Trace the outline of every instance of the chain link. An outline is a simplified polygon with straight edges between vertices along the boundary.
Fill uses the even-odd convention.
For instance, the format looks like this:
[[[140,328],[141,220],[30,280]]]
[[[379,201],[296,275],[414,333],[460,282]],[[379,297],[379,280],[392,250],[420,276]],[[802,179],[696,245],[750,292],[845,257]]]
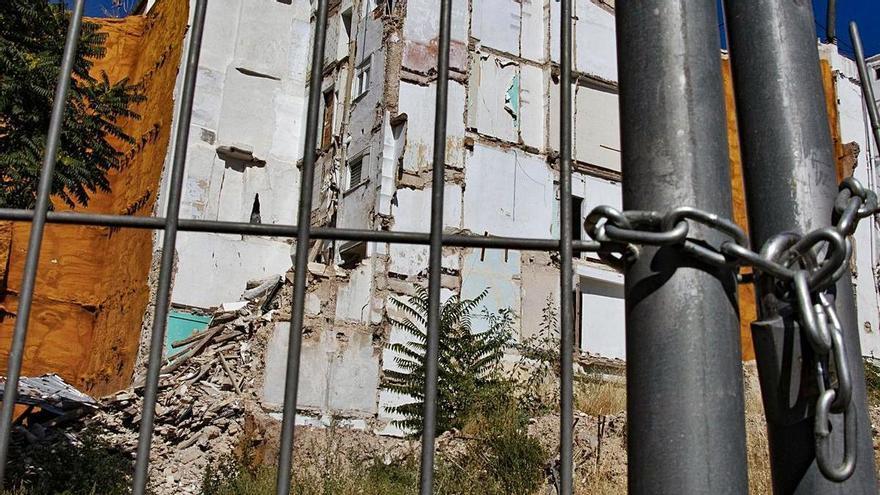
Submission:
[[[691,207],[679,207],[665,213],[654,211],[621,211],[609,206],[599,206],[592,210],[584,221],[584,228],[591,238],[603,245],[598,255],[605,261],[619,267],[638,259],[640,246],[674,246],[695,259],[708,265],[736,270],[741,282],[748,278],[739,274],[741,267],[750,267],[761,276],[773,281],[779,297],[792,304],[814,356],[816,385],[819,393],[815,406],[814,430],[817,464],[825,478],[843,482],[854,473],[856,461],[856,422],[852,407],[852,383],[842,327],[834,303],[835,284],[846,272],[852,252],[852,236],[860,219],[878,214],[878,197],[873,191],[867,190],[855,178],[849,177],[842,182],[834,204],[833,226],[818,229],[803,235],[787,231],[769,239],[758,252],[751,250],[747,235],[737,224],[718,215]],[[831,413],[844,415],[844,458],[836,465],[830,455]],[[692,222],[723,235],[724,240],[713,245],[705,240],[689,237]]]

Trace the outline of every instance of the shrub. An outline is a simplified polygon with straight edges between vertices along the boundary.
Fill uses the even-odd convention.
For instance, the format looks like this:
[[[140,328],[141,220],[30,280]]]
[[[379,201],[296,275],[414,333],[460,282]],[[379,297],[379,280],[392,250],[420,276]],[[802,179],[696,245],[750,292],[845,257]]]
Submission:
[[[544,478],[544,469],[548,456],[538,440],[529,436],[527,432],[528,416],[518,403],[514,393],[514,382],[502,381],[492,387],[484,389],[482,394],[475,401],[469,413],[466,425],[462,433],[468,444],[461,454],[451,454],[439,457],[437,472],[437,493],[448,495],[461,495],[478,493],[486,495],[527,495],[533,493],[542,485]]]
[[[473,312],[487,295],[487,290],[473,299],[460,299],[456,296],[451,297],[440,309],[439,336],[437,419],[436,426],[438,434],[451,429],[461,429],[469,407],[481,389],[492,386],[499,380],[496,374],[505,350],[509,345],[513,314],[508,308],[495,313],[483,312],[478,316],[488,321],[488,329],[477,333],[472,327]],[[405,301],[393,300],[394,305],[407,315],[403,320],[395,321],[396,325],[415,339],[409,342],[392,344],[390,348],[397,353],[395,360],[401,371],[385,370],[381,388],[412,397],[414,401],[389,409],[405,418],[394,423],[418,436],[421,432],[424,403],[426,334],[428,302],[427,290],[419,287],[416,294]]]
[[[99,436],[95,430],[86,429],[75,442],[62,435],[57,438],[22,449],[15,448],[11,453],[6,483],[6,488],[15,493],[82,495],[100,494],[105,495],[128,494],[133,468],[131,458]]]
[[[556,306],[552,296],[547,297],[542,313],[542,319],[536,333],[516,344],[515,348],[519,351],[520,357],[515,374],[519,380],[519,401],[521,406],[532,415],[539,415],[558,411],[559,401],[560,342],[558,331],[558,318]]]

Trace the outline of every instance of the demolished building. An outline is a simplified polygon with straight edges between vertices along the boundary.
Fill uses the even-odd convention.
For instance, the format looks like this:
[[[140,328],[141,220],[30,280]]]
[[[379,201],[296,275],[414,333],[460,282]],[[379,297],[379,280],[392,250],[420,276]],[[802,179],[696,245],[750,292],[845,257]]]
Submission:
[[[312,226],[427,233],[430,197],[438,12],[429,0],[368,0],[331,2],[322,81],[307,81],[307,33],[314,32],[312,5],[305,1],[281,2],[264,0],[265,9],[210,5],[188,159],[184,213],[196,219],[292,224],[296,216],[295,204],[306,86],[320,83],[322,92]],[[554,1],[477,0],[453,3],[447,138],[444,228],[449,233],[545,238],[558,237],[559,5]],[[298,405],[315,416],[337,415],[366,421],[378,431],[393,433],[387,408],[405,400],[377,387],[384,369],[395,366],[387,345],[406,337],[395,332],[390,298],[405,296],[427,280],[427,247],[366,242],[316,241],[312,246]],[[574,177],[575,239],[588,239],[581,220],[596,205],[621,206],[620,140],[618,118],[614,1],[577,0],[574,11]],[[473,297],[488,287],[485,309],[511,308],[516,315],[516,338],[525,338],[536,330],[547,298],[559,303],[558,264],[555,254],[448,247],[444,249],[442,284],[444,296]],[[182,310],[210,307],[231,299],[247,280],[286,271],[294,248],[287,240],[218,234],[183,234],[172,301]],[[582,352],[625,360],[623,274],[589,253],[575,259],[576,343]],[[823,47],[825,84],[838,154],[838,178],[852,174],[874,188],[873,157],[863,152],[868,146],[854,65],[829,45]],[[876,225],[865,223],[856,234],[855,278],[864,353],[880,352],[877,335],[878,293],[874,276]],[[276,410],[282,403],[289,324],[281,318],[267,352],[264,406]],[[724,63],[729,112],[732,177],[737,221],[746,223],[729,66]],[[754,295],[746,285],[741,290],[743,358],[753,359],[748,324],[754,317]]]
[[[322,81],[308,80],[309,41],[314,30],[313,4],[304,0],[227,0],[209,3],[190,134],[187,156],[182,218],[290,225],[296,221],[307,87],[320,83],[323,95],[312,221],[314,226],[428,233],[438,22],[436,3],[428,0],[343,0],[332,2]],[[553,0],[475,0],[454,3],[447,139],[444,226],[447,232],[541,238],[558,237],[559,7]],[[352,427],[399,435],[388,408],[407,399],[378,389],[383,371],[395,366],[388,344],[407,338],[395,330],[392,298],[408,295],[427,280],[428,247],[367,242],[315,242],[311,250],[299,394],[300,424],[323,424],[328,417],[343,418]],[[577,0],[574,12],[574,177],[575,239],[588,239],[581,222],[593,206],[621,204],[614,1]],[[185,231],[179,236],[170,328],[192,333],[209,325],[212,308],[238,299],[246,282],[288,272],[295,248],[289,239]],[[523,339],[537,330],[546,300],[559,304],[558,254],[446,247],[443,260],[443,296],[473,297],[488,288],[485,309],[511,308],[516,316],[515,338]],[[623,274],[586,253],[575,260],[576,340],[581,352],[625,360]],[[838,179],[851,173],[875,190],[875,178],[855,68],[826,44],[823,65],[830,118],[838,151]],[[869,355],[879,351],[875,224],[865,221],[857,230],[854,268],[863,351]],[[261,406],[269,412],[281,411],[290,316],[283,304],[273,316],[262,367]],[[737,221],[745,222],[735,118],[729,110],[731,165]],[[741,290],[743,357],[752,359],[748,322],[754,318],[754,297],[745,285]],[[152,11],[187,0],[160,0],[146,5]],[[163,212],[167,173],[155,211]],[[730,110],[733,98],[728,74],[725,79]],[[154,256],[161,245],[158,233],[153,242]]]

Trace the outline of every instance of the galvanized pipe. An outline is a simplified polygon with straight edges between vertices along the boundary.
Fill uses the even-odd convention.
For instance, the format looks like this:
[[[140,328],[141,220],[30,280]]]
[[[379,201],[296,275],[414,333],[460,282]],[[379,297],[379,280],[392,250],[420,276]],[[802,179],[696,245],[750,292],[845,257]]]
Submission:
[[[751,234],[753,246],[761,246],[774,235],[788,231],[803,233],[830,225],[837,188],[835,163],[820,71],[813,12],[810,2],[747,0],[725,0],[725,4]],[[877,493],[865,392],[864,374],[850,277],[847,272],[836,285],[836,308],[843,324],[853,386],[853,413],[857,415],[857,465],[855,474],[843,483],[828,481],[816,465],[813,431],[815,391],[800,383],[801,376],[797,371],[801,351],[808,360],[811,352],[797,343],[798,326],[784,301],[780,301],[766,284],[758,283],[759,315],[764,321],[752,326],[767,418],[774,492],[804,494],[873,494]],[[833,415],[834,441],[831,455],[835,459],[843,458],[843,417]],[[789,376],[769,376],[777,370]],[[774,327],[773,320],[781,315],[782,319]]]
[[[191,118],[207,5],[207,0],[196,0],[191,34],[185,68],[181,101],[177,121],[177,130],[168,191],[167,211],[165,219],[163,242],[153,320],[142,413],[136,454],[133,487],[133,495],[144,495],[147,489],[149,458],[154,424],[160,372],[163,361],[163,351],[173,273],[182,189],[185,176],[185,166]]]
[[[836,0],[828,0],[826,15],[826,41],[833,44],[837,44],[836,25]]]
[[[627,267],[625,280],[629,494],[677,493],[744,494],[748,492],[742,375],[735,273],[729,268],[718,269],[690,258],[677,247],[642,247],[638,259]],[[617,2],[617,29],[624,209],[667,211],[679,206],[693,206],[730,219],[732,212],[724,91],[721,72],[718,20],[715,1],[623,0]],[[725,236],[694,222],[690,235],[717,246]]]
[[[857,24],[854,22],[850,22],[850,33],[855,53],[864,102],[867,108],[869,120],[875,145],[880,150],[880,117],[878,117],[878,112],[877,103],[866,64],[863,47]]]
[[[39,262],[40,253],[52,189],[53,178],[63,121],[63,117],[80,35],[85,0],[75,0],[67,31],[62,60],[55,91],[42,168],[38,188],[33,220],[31,227],[14,328],[8,358],[8,365],[2,405],[0,412],[0,487],[3,484],[12,424],[12,417],[16,401],[24,349]]]
[[[318,134],[322,92],[323,61],[326,41],[329,0],[318,0],[315,22],[315,31],[312,49],[309,95],[306,120],[306,130],[303,163],[300,180],[300,194],[298,208],[298,226],[294,270],[294,282],[287,357],[282,421],[276,484],[276,495],[288,495],[290,491],[296,411],[297,402],[306,286],[314,181],[314,172],[317,156]]]
[[[442,246],[541,251],[559,251],[560,241],[553,239],[461,234],[442,234]],[[349,229],[330,227],[312,227],[310,231],[311,238],[318,239],[423,245],[430,245],[430,233],[404,231],[386,231],[366,229]],[[178,230],[188,232],[201,232],[295,238],[299,231],[297,225],[279,224],[254,224],[243,222],[179,219]],[[152,217],[62,212],[49,212],[46,221],[51,224],[72,225],[82,225],[102,227],[164,230],[165,222],[164,217]],[[5,209],[0,208],[0,220],[23,221],[33,221],[34,210]],[[598,242],[579,240],[572,243],[574,252],[596,252],[603,248]]]
[[[443,204],[445,187],[446,139],[451,21],[452,0],[441,0],[440,5],[437,74],[433,147],[429,263],[429,282],[426,349],[425,358],[425,379],[420,467],[420,495],[431,495],[433,491],[436,421],[438,388],[438,370],[440,327],[440,301],[442,257]]]
[[[560,213],[560,367],[560,494],[573,494],[573,382],[574,322],[572,241],[573,237],[572,221],[573,217],[572,192],[572,63],[572,0],[561,0],[560,17],[560,137],[560,171],[559,175]]]

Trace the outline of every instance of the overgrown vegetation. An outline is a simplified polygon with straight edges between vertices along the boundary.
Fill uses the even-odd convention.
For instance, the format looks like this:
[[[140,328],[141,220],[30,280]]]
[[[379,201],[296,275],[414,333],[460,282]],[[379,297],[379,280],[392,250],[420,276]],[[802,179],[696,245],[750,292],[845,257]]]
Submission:
[[[473,299],[450,298],[441,308],[438,398],[438,433],[455,430],[455,447],[438,452],[435,476],[435,493],[443,495],[530,495],[543,484],[548,455],[538,440],[529,436],[527,430],[529,414],[522,406],[517,395],[517,383],[503,373],[501,367],[504,351],[511,345],[512,311],[474,313],[487,295],[485,291]],[[329,458],[311,459],[308,465],[297,465],[292,480],[293,493],[300,495],[410,495],[418,492],[418,464],[414,453],[387,463],[380,459],[360,463],[342,446],[334,444],[331,436],[330,444],[319,450],[330,453]],[[396,323],[412,340],[390,346],[397,354],[397,371],[387,371],[382,388],[412,397],[413,401],[394,409],[405,417],[397,424],[417,436],[421,431],[425,381],[424,358],[426,339],[427,290],[419,289],[415,295],[395,304],[406,317]],[[227,458],[206,474],[203,491],[207,495],[273,494],[276,471],[272,468],[252,467],[247,455]],[[485,323],[478,332],[474,324],[477,317]]]
[[[17,443],[12,444],[5,488],[12,494],[19,495],[31,494],[36,495],[60,494],[65,495],[120,495],[129,493],[133,466],[131,458],[100,437],[97,431],[87,429],[74,441],[63,435],[23,447]]]
[[[495,313],[485,311],[476,316],[472,314],[488,293],[484,291],[474,299],[461,299],[454,295],[440,308],[438,370],[437,433],[462,428],[472,403],[485,390],[503,383],[499,368],[505,350],[509,345],[514,314],[507,308]],[[407,316],[395,322],[396,326],[404,331],[413,339],[408,342],[391,344],[390,348],[397,354],[394,360],[399,370],[386,369],[382,384],[383,389],[411,397],[413,401],[389,409],[403,416],[396,425],[416,436],[421,433],[424,403],[426,334],[428,305],[428,293],[426,288],[418,288],[417,293],[404,301],[393,299],[395,307]],[[472,324],[475,317],[483,319],[486,323],[486,330],[475,331]]]
[[[0,130],[0,207],[15,208],[33,208],[46,142],[46,137],[62,56],[69,17],[62,2],[50,2],[46,0],[3,0],[0,4]],[[123,155],[114,145],[134,144],[133,138],[125,133],[120,123],[124,119],[138,119],[139,115],[130,108],[145,99],[140,86],[125,79],[112,84],[105,72],[96,78],[89,75],[95,61],[105,56],[107,34],[100,32],[97,24],[84,20],[82,27],[63,123],[52,190],[53,196],[71,207],[88,204],[90,195],[98,191],[109,191],[108,171],[120,166]]]
[[[516,406],[514,399],[503,387],[497,387],[475,404],[457,441],[460,448],[438,452],[435,470],[435,493],[439,495],[530,495],[543,484],[547,455],[536,439],[529,437],[525,429],[527,418]],[[414,495],[418,493],[419,467],[415,451],[395,459],[374,458],[362,461],[356,448],[334,439],[335,433],[332,427],[325,432],[328,441],[320,446],[310,445],[301,448],[310,452],[306,462],[296,462],[291,480],[291,493],[298,495]],[[254,465],[252,457],[246,453],[238,455],[231,454],[210,465],[205,474],[202,490],[203,495],[270,495],[275,493],[276,470],[274,466]]]
[[[520,355],[515,374],[518,380],[520,405],[531,415],[540,415],[558,411],[559,397],[559,380],[560,368],[558,318],[555,302],[552,295],[547,297],[543,308],[541,321],[535,333],[517,343],[515,347]]]

